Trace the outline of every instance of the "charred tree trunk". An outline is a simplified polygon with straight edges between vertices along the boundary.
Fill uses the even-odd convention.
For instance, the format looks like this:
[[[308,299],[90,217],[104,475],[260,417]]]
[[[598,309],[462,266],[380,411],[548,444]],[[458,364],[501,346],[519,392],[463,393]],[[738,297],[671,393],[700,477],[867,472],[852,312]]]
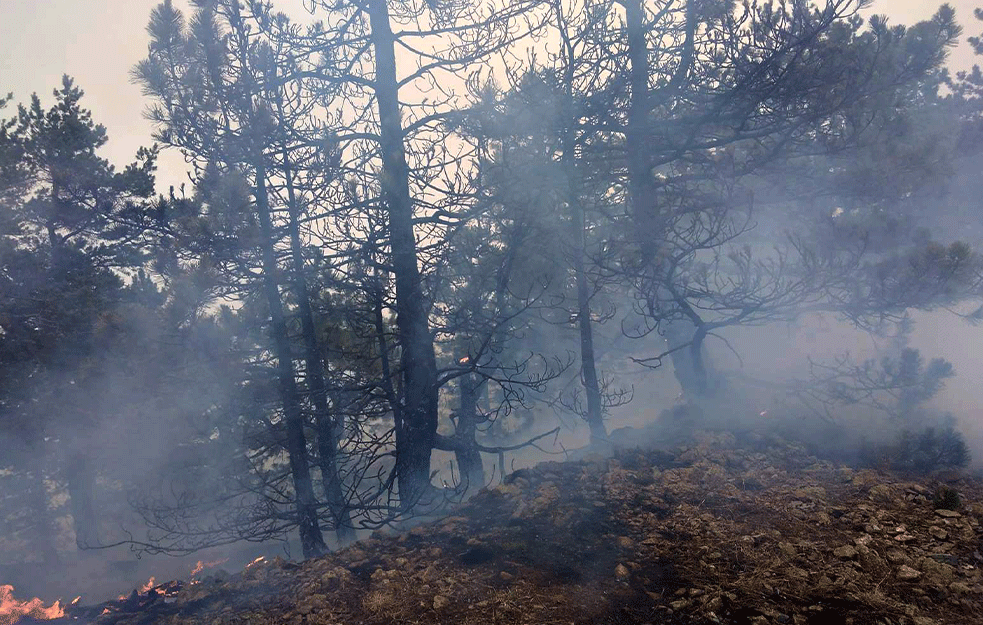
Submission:
[[[671,357],[675,376],[681,387],[684,397],[694,399],[708,396],[714,388],[710,367],[708,367],[705,340],[709,332],[706,328],[693,325],[689,320],[678,320],[668,324],[665,335],[666,342],[669,349],[685,346],[672,352]]]
[[[461,482],[464,486],[464,493],[475,492],[485,486],[485,476],[481,454],[478,448],[476,438],[478,419],[477,405],[479,400],[480,386],[473,373],[469,373],[459,378],[460,400],[454,437],[458,439],[455,449],[455,455],[459,467]]]
[[[330,411],[323,363],[319,348],[310,299],[310,293],[305,274],[302,243],[299,232],[299,208],[289,166],[288,155],[284,149],[284,171],[288,194],[289,230],[295,290],[298,301],[298,311],[301,321],[304,346],[305,372],[313,406],[317,439],[318,462],[325,499],[331,514],[339,544],[344,545],[355,541],[356,536],[343,490],[337,459],[337,424]]]
[[[596,367],[589,290],[583,254],[584,225],[582,221],[578,226],[581,236],[581,246],[574,264],[576,276],[578,309],[577,316],[580,335],[582,380],[587,402],[586,420],[590,429],[592,442],[599,442],[607,440],[607,432],[603,420],[602,400]],[[578,208],[579,218],[583,219],[583,210]]]
[[[73,452],[67,463],[67,483],[73,520],[73,526],[76,537],[76,544],[79,549],[92,549],[99,546],[98,520],[95,511],[94,495],[95,491],[95,476],[88,458],[82,452]]]
[[[318,521],[318,506],[311,479],[303,417],[293,365],[293,360],[285,315],[277,281],[277,264],[274,246],[274,234],[265,177],[266,173],[264,167],[256,167],[256,184],[255,188],[258,213],[263,236],[262,255],[264,291],[270,310],[274,352],[277,362],[277,373],[286,429],[286,445],[296,498],[295,503],[303,553],[305,557],[315,557],[326,552],[326,547]]]
[[[658,241],[657,215],[650,180],[651,175],[645,137],[650,98],[648,82],[650,72],[644,24],[643,0],[627,0],[624,4],[628,46],[630,98],[626,134],[626,141],[628,182],[627,186],[629,209],[637,228],[635,241],[643,268],[654,258]]]
[[[704,396],[708,395],[710,391],[707,368],[704,358],[704,341],[707,335],[706,330],[701,327],[694,333],[690,347],[690,354],[692,362],[693,375],[697,391],[700,396]]]
[[[57,534],[45,482],[42,441],[43,436],[37,435],[37,444],[28,443],[27,453],[29,454],[27,492],[27,503],[33,515],[31,530],[28,535],[33,539],[34,552],[39,555],[44,565],[57,565],[60,561],[60,557],[56,547],[56,538]]]
[[[382,163],[381,186],[388,213],[389,238],[396,291],[397,324],[401,350],[401,372],[404,390],[402,416],[396,427],[396,470],[401,506],[409,509],[429,490],[431,457],[437,430],[437,374],[435,353],[419,271],[413,219],[413,203],[409,189],[409,170],[406,159],[403,131],[399,106],[394,43],[387,2],[383,0],[369,0],[368,5],[376,72],[374,88],[378,104]]]
[[[607,441],[607,432],[603,420],[603,405],[596,365],[593,335],[590,289],[586,268],[585,258],[587,254],[587,221],[577,182],[575,127],[572,90],[573,80],[572,72],[574,59],[570,59],[567,66],[564,105],[564,117],[568,125],[562,140],[562,164],[567,185],[567,203],[569,207],[573,239],[572,254],[577,293],[577,321],[580,339],[581,381],[586,397],[586,413],[584,417],[590,429],[592,443]]]

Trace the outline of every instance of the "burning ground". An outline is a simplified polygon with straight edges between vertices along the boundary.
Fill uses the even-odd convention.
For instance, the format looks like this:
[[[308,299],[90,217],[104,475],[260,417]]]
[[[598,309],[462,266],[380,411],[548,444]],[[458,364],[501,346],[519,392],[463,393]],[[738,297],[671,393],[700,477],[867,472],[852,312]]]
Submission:
[[[810,457],[802,447],[754,435],[738,442],[732,435],[704,434],[693,444],[672,450],[622,450],[612,458],[594,456],[578,462],[548,462],[510,474],[503,484],[480,493],[446,518],[398,534],[381,532],[338,553],[302,563],[261,559],[232,577],[219,570],[194,583],[160,585],[96,607],[69,606],[58,620],[105,625],[170,624],[238,624],[529,623],[760,623],[789,624],[863,623],[919,625],[978,622],[983,609],[983,525],[983,486],[967,478],[914,481],[894,474],[854,470]],[[940,485],[958,491],[960,502],[953,496],[938,498]],[[28,611],[24,623],[50,615]]]

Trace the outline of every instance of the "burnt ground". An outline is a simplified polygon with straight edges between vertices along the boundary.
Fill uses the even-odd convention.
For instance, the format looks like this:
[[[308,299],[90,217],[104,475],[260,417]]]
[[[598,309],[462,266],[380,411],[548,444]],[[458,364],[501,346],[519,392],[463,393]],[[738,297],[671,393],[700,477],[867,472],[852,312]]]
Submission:
[[[621,450],[612,458],[592,457],[576,462],[549,462],[509,475],[504,484],[481,492],[447,518],[398,534],[379,533],[337,553],[298,564],[277,559],[258,563],[231,577],[220,576],[167,593],[131,596],[127,601],[69,610],[69,618],[107,625],[256,625],[269,623],[294,625],[457,624],[666,624],[741,623],[811,625],[842,624],[926,625],[983,623],[983,489],[978,481],[950,477],[948,484],[962,495],[959,511],[937,510],[933,502],[938,481],[842,467],[810,456],[799,446],[759,437],[737,442],[731,434],[702,434],[692,445],[674,450]]]

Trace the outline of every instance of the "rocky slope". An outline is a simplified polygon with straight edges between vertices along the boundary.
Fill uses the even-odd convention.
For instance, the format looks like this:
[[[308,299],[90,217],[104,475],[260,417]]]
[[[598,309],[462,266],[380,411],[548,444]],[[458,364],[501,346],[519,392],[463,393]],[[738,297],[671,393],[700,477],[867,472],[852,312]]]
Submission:
[[[693,444],[677,450],[622,450],[612,458],[591,457],[577,462],[550,462],[511,474],[502,485],[481,492],[449,517],[399,534],[380,533],[338,553],[309,562],[260,561],[228,579],[221,576],[170,593],[135,595],[126,601],[70,611],[68,617],[108,625],[154,623],[218,625],[284,624],[339,625],[399,623],[512,624],[664,623],[857,624],[914,625],[983,623],[983,488],[967,478],[951,481],[962,497],[958,511],[935,508],[935,482],[840,467],[812,458],[799,446],[761,439],[738,442],[730,434],[705,434]]]

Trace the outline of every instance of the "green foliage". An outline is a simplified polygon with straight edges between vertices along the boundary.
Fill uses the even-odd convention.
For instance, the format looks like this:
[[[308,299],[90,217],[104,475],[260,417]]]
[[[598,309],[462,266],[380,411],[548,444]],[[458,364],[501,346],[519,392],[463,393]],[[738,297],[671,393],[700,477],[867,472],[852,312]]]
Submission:
[[[962,508],[962,503],[960,493],[956,489],[946,486],[941,486],[936,491],[933,498],[933,505],[935,509],[943,509],[956,511]]]
[[[941,428],[927,427],[919,431],[903,430],[892,444],[874,444],[866,443],[862,445],[860,455],[861,465],[888,469],[911,474],[926,475],[939,471],[964,468],[968,465],[971,457],[968,447],[962,435],[950,426]]]

